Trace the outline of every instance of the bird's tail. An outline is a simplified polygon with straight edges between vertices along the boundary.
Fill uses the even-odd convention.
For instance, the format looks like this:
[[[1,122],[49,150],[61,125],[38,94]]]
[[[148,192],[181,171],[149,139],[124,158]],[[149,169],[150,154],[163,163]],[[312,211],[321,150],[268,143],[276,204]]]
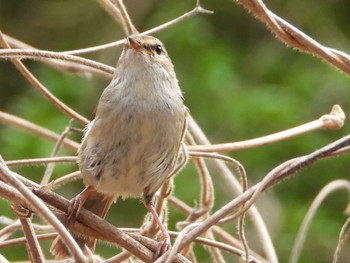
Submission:
[[[105,217],[111,205],[114,201],[114,199],[103,195],[97,192],[93,191],[89,196],[82,207],[102,218],[106,218]],[[65,258],[70,257],[70,252],[63,240],[58,236],[53,242],[51,246],[50,251],[56,259],[61,259]],[[92,252],[95,250],[96,243],[95,239],[83,236],[80,236],[73,234],[73,236],[77,243],[81,248],[84,251],[86,245]]]

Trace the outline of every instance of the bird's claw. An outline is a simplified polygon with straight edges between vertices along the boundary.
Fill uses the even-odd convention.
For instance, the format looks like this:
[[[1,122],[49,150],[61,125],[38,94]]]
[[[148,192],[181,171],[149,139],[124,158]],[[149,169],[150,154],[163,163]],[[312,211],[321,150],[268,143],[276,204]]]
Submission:
[[[78,195],[77,197],[73,198],[70,202],[70,204],[68,208],[68,214],[67,221],[68,223],[72,223],[75,222],[81,210],[83,204],[81,199],[80,199]]]
[[[155,259],[156,259],[163,255],[165,252],[171,248],[171,244],[169,235],[164,237],[163,237],[161,241],[159,242],[155,255]]]

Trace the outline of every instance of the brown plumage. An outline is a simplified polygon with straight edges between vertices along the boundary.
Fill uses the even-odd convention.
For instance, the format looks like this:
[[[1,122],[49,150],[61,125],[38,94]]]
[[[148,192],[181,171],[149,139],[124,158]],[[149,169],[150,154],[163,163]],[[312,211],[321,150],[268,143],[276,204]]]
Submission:
[[[170,246],[169,236],[154,210],[152,203],[153,196],[174,169],[186,125],[187,110],[183,103],[183,99],[172,63],[162,43],[156,38],[149,36],[134,36],[129,37],[120,58],[112,81],[102,94],[97,107],[95,119],[87,126],[78,157],[78,161],[84,182],[87,188],[72,201],[70,218],[74,220],[82,206],[103,218],[111,205],[119,196],[123,198],[132,197],[141,197],[147,207],[156,219],[163,234],[160,250],[160,254]],[[61,241],[56,240],[52,247],[53,254],[60,258],[68,256]],[[95,245],[95,241],[77,237],[78,242],[82,247],[85,243],[93,250]],[[97,199],[95,191],[99,193]]]

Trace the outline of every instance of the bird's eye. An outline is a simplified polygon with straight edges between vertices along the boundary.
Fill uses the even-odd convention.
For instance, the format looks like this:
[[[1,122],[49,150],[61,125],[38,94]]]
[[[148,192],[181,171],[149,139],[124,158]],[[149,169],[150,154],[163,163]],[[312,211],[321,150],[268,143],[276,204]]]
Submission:
[[[161,45],[156,45],[154,49],[159,56],[162,52],[163,50],[163,49]]]

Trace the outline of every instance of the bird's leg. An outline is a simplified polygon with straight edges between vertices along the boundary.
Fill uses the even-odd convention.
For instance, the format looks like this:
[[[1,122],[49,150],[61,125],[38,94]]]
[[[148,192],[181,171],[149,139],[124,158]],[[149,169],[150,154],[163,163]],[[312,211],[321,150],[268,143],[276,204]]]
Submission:
[[[92,191],[94,191],[94,188],[91,186],[87,186],[85,189],[70,201],[70,204],[68,208],[68,213],[67,222],[69,223],[74,222],[77,218],[80,212],[83,205],[89,196]]]
[[[145,196],[144,201],[144,203],[148,210],[150,211],[154,218],[162,234],[161,241],[155,255],[155,258],[157,258],[166,252],[171,246],[170,240],[170,236],[166,228],[162,222],[155,209],[152,202],[152,198],[150,198],[147,196]]]

